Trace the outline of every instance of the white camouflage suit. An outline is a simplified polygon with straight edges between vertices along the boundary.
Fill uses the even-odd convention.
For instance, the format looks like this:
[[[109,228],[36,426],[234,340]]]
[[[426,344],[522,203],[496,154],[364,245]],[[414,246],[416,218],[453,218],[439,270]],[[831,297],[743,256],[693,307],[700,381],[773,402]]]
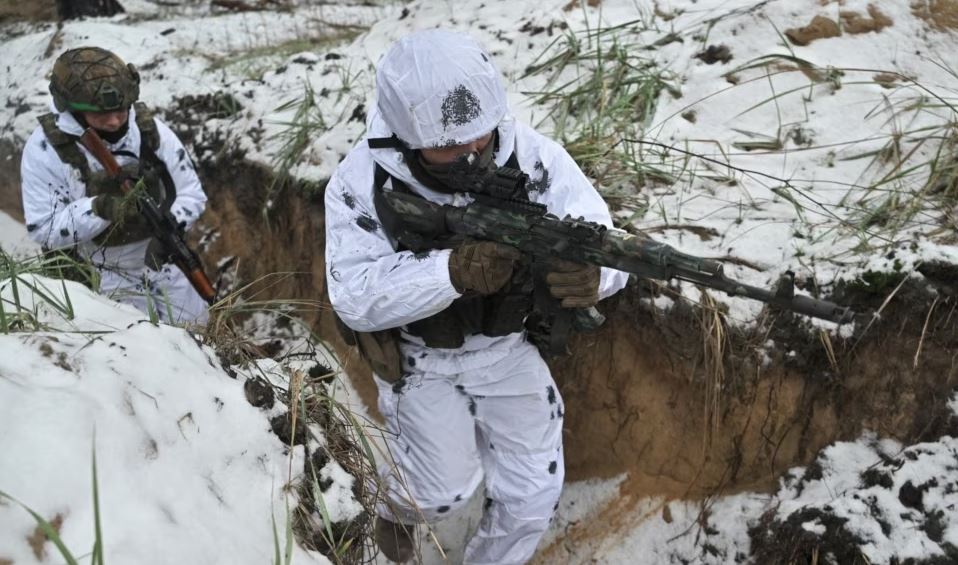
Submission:
[[[522,564],[532,556],[556,509],[564,477],[562,443],[563,402],[546,364],[522,331],[498,338],[472,334],[459,349],[426,348],[420,338],[402,332],[403,379],[392,385],[377,377],[380,410],[385,419],[392,461],[380,466],[391,504],[380,507],[380,516],[395,522],[410,523],[439,520],[463,505],[485,477],[486,501],[480,527],[465,549],[466,564]],[[395,133],[413,148],[446,146],[467,142],[498,128],[499,147],[494,160],[501,167],[514,151],[522,170],[531,175],[530,200],[544,204],[559,218],[569,214],[611,226],[608,207],[563,148],[509,115],[499,75],[479,45],[464,35],[433,30],[402,39],[381,61],[377,73],[378,102],[368,119],[368,138],[383,138]],[[470,200],[465,194],[444,194],[425,187],[413,177],[396,149],[370,149],[363,139],[339,165],[325,191],[327,286],[333,307],[346,324],[360,333],[398,327],[440,312],[462,295],[451,284],[448,265],[451,250],[434,250],[427,254],[398,251],[379,223],[373,200],[375,162],[422,197],[437,203],[463,205]],[[481,110],[467,123],[443,118],[444,97],[463,87],[472,92]],[[626,273],[602,269],[599,297],[608,297],[626,284]]]
[[[185,275],[174,265],[166,264],[157,272],[145,266],[145,255],[149,239],[108,247],[96,245],[92,240],[109,227],[110,222],[95,215],[92,210],[92,202],[76,168],[62,161],[39,126],[26,141],[21,164],[22,192],[25,219],[30,237],[48,250],[75,247],[80,256],[90,260],[101,273],[100,292],[116,300],[132,305],[146,313],[150,304],[163,321],[173,323],[205,323],[208,317],[206,303],[192,287]],[[206,198],[192,163],[179,139],[164,123],[154,117],[160,141],[157,156],[164,162],[175,185],[176,195],[171,211],[177,221],[189,228],[205,209]],[[130,107],[128,132],[116,143],[104,142],[122,166],[138,163],[142,137],[135,121],[135,109]],[[83,127],[70,112],[57,113],[57,128],[77,137],[83,133]],[[103,167],[87,150],[78,144],[80,151],[86,156],[91,172],[103,171]]]

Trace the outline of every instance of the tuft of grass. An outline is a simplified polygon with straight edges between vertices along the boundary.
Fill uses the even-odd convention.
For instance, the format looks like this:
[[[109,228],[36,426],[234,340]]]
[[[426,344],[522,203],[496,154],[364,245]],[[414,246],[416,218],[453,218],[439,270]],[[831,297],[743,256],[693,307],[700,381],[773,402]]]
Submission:
[[[288,416],[290,466],[295,445],[306,450],[306,467],[302,473],[290,467],[288,488],[295,502],[286,509],[286,550],[280,550],[282,534],[274,516],[274,565],[282,565],[290,558],[294,540],[308,548],[318,550],[335,563],[360,563],[372,550],[369,543],[376,502],[373,484],[378,480],[375,459],[365,427],[346,406],[336,400],[336,381],[340,373],[317,364],[307,373],[297,368],[302,361],[334,357],[303,318],[312,318],[330,306],[319,301],[299,300],[273,300],[260,298],[295,273],[275,273],[244,286],[225,297],[211,308],[211,319],[205,330],[204,341],[218,351],[225,363],[259,370],[256,361],[267,356],[273,359],[286,376],[287,384],[272,384],[277,397],[289,408]],[[353,495],[364,510],[360,515],[350,520],[334,523],[324,497],[320,473],[322,466],[316,463],[313,454],[319,451],[354,477]],[[276,335],[287,343],[280,349],[264,347],[275,340]],[[273,328],[251,327],[250,323],[271,324]],[[266,382],[274,382],[275,378],[262,374]]]
[[[278,132],[270,136],[269,140],[275,147],[271,164],[274,177],[268,189],[267,209],[271,206],[276,191],[284,187],[295,184],[308,193],[318,191],[316,183],[293,178],[291,171],[303,161],[309,147],[320,136],[337,125],[349,120],[361,120],[357,112],[364,109],[365,93],[358,85],[368,69],[354,69],[351,62],[343,64],[335,63],[329,66],[330,76],[335,76],[335,87],[324,87],[317,91],[308,78],[304,81],[302,90],[300,94],[284,102],[273,111],[277,114],[287,114],[288,118],[270,122],[280,127]]]
[[[69,320],[74,318],[75,314],[73,304],[65,284],[65,280],[78,280],[94,288],[99,285],[99,275],[91,265],[63,252],[52,252],[39,256],[24,258],[14,257],[0,250],[0,292],[9,290],[9,297],[0,294],[0,332],[5,333],[16,331],[35,331],[41,329],[39,312],[42,307],[52,308]],[[36,279],[36,275],[58,280],[61,292],[56,292]],[[26,290],[32,292],[34,300],[29,304],[22,299],[21,292]]]
[[[290,57],[298,53],[323,51],[351,41],[367,29],[361,26],[338,24],[337,25],[319,24],[318,29],[305,32],[302,36],[282,41],[274,42],[267,41],[260,45],[252,45],[221,55],[211,55],[202,51],[191,49],[177,52],[177,56],[197,56],[207,59],[209,64],[205,72],[224,72],[258,82],[263,80],[266,73],[284,65]]]
[[[302,156],[314,138],[328,130],[329,126],[318,101],[317,93],[308,79],[304,82],[302,96],[287,101],[276,108],[275,113],[293,112],[291,118],[286,121],[273,122],[283,127],[280,132],[272,136],[271,140],[279,144],[274,156],[272,166],[275,175],[269,190],[271,195],[278,186],[286,184],[290,178],[290,170],[301,161]]]
[[[640,146],[627,142],[629,138],[641,137],[654,114],[659,97],[665,91],[678,93],[677,83],[674,76],[645,55],[645,46],[634,39],[634,31],[628,25],[611,28],[590,29],[581,34],[568,31],[558,37],[534,63],[527,68],[522,78],[538,77],[546,82],[541,90],[528,92],[534,103],[546,108],[545,120],[550,122],[552,132],[585,172],[601,186],[613,190],[642,183],[646,180],[671,184],[677,180],[673,167],[665,167],[645,158]]]

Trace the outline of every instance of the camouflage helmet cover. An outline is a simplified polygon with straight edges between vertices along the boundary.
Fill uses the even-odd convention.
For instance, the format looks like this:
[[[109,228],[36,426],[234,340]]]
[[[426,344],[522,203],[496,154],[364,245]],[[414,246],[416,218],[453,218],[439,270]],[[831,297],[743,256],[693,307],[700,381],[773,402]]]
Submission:
[[[138,99],[140,78],[136,68],[131,64],[126,64],[114,53],[98,47],[82,47],[65,51],[55,61],[49,88],[53,98],[55,107],[60,111],[100,112],[127,109]]]

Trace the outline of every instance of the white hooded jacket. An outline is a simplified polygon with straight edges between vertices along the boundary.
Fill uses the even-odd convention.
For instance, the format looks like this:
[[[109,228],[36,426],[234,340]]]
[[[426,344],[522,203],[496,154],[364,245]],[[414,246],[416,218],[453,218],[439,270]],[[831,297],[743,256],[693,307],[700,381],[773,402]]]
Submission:
[[[450,282],[448,266],[451,250],[433,250],[427,254],[399,251],[380,225],[374,206],[374,172],[376,163],[419,195],[433,202],[461,206],[471,201],[467,194],[443,194],[427,188],[414,178],[405,164],[401,153],[394,149],[370,149],[363,139],[339,165],[327,186],[325,195],[327,282],[331,303],[344,322],[356,331],[367,332],[402,326],[440,312],[461,296]],[[556,143],[516,120],[507,112],[498,123],[499,147],[495,155],[496,165],[503,166],[514,151],[522,171],[530,175],[530,200],[547,205],[547,210],[561,218],[568,214],[611,227],[611,218],[606,204],[566,151]],[[444,374],[454,374],[487,366],[502,359],[524,339],[524,331],[505,336],[471,335],[459,349],[427,349],[418,337],[403,332],[402,349],[406,360],[413,358],[416,368]],[[599,297],[608,297],[625,286],[629,275],[619,271],[602,268]],[[390,137],[393,133],[379,109],[371,110],[367,125],[368,138]],[[378,72],[407,77],[418,72],[401,66],[415,63],[415,59],[405,56],[384,60]]]
[[[95,215],[91,208],[93,197],[88,197],[78,169],[61,161],[42,128],[38,127],[26,141],[21,164],[22,192],[25,219],[30,237],[48,250],[76,246],[79,253],[101,268],[130,270],[143,268],[148,239],[112,247],[99,246],[91,241],[109,226],[110,222]],[[179,139],[162,121],[154,117],[160,141],[157,155],[166,165],[175,186],[176,196],[171,211],[176,220],[187,227],[191,226],[203,211],[207,200],[191,161]],[[104,142],[122,167],[137,162],[140,153],[141,135],[135,119],[135,109],[130,107],[129,127],[125,136],[115,143]],[[70,113],[57,113],[56,126],[65,133],[80,136],[84,129]],[[89,164],[91,172],[101,171],[103,167],[86,149],[78,145]]]

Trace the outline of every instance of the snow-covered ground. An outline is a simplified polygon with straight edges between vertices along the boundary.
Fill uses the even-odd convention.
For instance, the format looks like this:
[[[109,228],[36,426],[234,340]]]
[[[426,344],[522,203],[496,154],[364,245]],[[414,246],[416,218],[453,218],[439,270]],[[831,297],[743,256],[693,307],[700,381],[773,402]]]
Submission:
[[[134,4],[130,15],[43,27],[5,41],[0,97],[8,99],[2,135],[22,141],[36,125],[35,114],[49,105],[46,70],[60,49],[96,42],[139,66],[143,79],[141,99],[165,112],[185,95],[230,94],[231,115],[209,120],[207,135],[226,135],[252,159],[277,165],[294,132],[308,130],[310,141],[288,171],[298,178],[324,180],[364,131],[365,111],[373,104],[374,63],[394,40],[413,30],[442,26],[467,30],[489,47],[506,79],[515,114],[547,132],[555,126],[546,105],[533,103],[537,94],[589,71],[589,65],[570,65],[554,80],[547,73],[527,74],[528,68],[577,40],[583,52],[601,45],[585,32],[621,26],[615,40],[635,53],[629,64],[649,66],[669,84],[642,131],[641,159],[680,180],[628,188],[617,212],[620,219],[692,254],[738,259],[726,265],[729,273],[751,284],[770,286],[786,269],[825,289],[837,279],[851,279],[867,269],[912,271],[917,262],[938,259],[958,263],[958,252],[950,238],[957,216],[924,184],[941,139],[950,136],[951,101],[958,83],[948,64],[955,34],[915,16],[907,3],[885,3],[872,15],[867,0],[824,2],[817,0],[675,0],[648,5],[630,0],[606,0],[593,7],[566,0],[467,4],[446,2],[388,2],[381,5],[305,5],[292,12],[205,13],[197,7],[177,16],[146,2]],[[800,47],[784,40],[783,31],[807,25],[815,15],[850,25],[839,13],[857,12],[865,21],[892,22],[876,31],[819,39]],[[762,306],[754,301],[717,297],[730,305],[732,321],[749,324]],[[290,126],[308,87],[315,100],[299,118],[299,130]],[[714,61],[701,54],[724,46],[726,56]],[[694,301],[699,295],[690,285],[684,291]]]
[[[299,125],[309,125],[310,142],[289,172],[299,178],[323,180],[364,131],[364,113],[372,104],[373,65],[392,41],[413,30],[442,26],[469,31],[490,49],[507,81],[515,115],[549,132],[555,125],[534,98],[552,85],[544,74],[526,75],[527,67],[576,38],[587,44],[584,30],[622,26],[618,41],[627,43],[671,82],[644,128],[644,140],[694,153],[696,157],[646,144],[642,158],[675,175],[681,182],[633,187],[615,210],[620,220],[694,255],[737,258],[726,270],[746,282],[765,287],[789,269],[825,288],[839,278],[851,279],[869,269],[913,271],[922,260],[958,263],[954,203],[925,188],[928,164],[950,134],[957,80],[949,65],[958,43],[955,33],[915,16],[909,2],[870,3],[866,0],[694,0],[571,2],[564,0],[464,2],[306,3],[291,12],[212,12],[205,1],[179,8],[140,0],[124,2],[128,15],[54,25],[15,24],[4,31],[0,86],[0,135],[16,143],[25,139],[49,104],[48,71],[60,50],[93,43],[115,51],[142,70],[142,100],[164,112],[185,96],[229,93],[238,111],[207,121],[204,135],[225,135],[252,160],[277,164],[307,87],[315,96]],[[60,514],[66,545],[81,555],[92,547],[91,457],[94,426],[105,543],[109,560],[134,563],[263,563],[273,556],[272,515],[283,523],[288,460],[281,443],[269,431],[267,416],[245,403],[241,382],[224,374],[214,355],[181,330],[152,326],[132,311],[67,285],[78,316],[69,322],[49,310],[42,319],[51,329],[0,336],[0,487],[50,519]],[[857,541],[871,563],[950,556],[958,541],[954,494],[955,444],[949,437],[933,444],[898,446],[869,437],[829,447],[810,471],[795,470],[775,495],[742,494],[701,503],[647,499],[604,535],[569,543],[560,539],[574,526],[588,523],[621,498],[617,480],[569,484],[544,546],[557,543],[562,563],[600,562],[688,563],[744,563],[763,530],[788,531],[789,515],[807,535]],[[39,561],[27,541],[35,526],[22,508],[0,504],[0,562],[29,563]],[[817,15],[843,24],[845,33],[799,46],[784,40],[784,30],[805,26]],[[467,513],[437,527],[436,536],[454,562],[479,510],[474,504]],[[0,212],[0,247],[30,253],[22,228]],[[755,302],[716,296],[729,304],[731,321],[750,324],[760,307]],[[880,29],[857,34],[843,12],[856,12]],[[699,54],[723,44],[732,59],[708,63]],[[426,539],[426,563],[442,562]],[[294,562],[324,561],[298,550]],[[682,290],[693,301],[699,292],[690,286]],[[571,79],[569,68],[555,83]]]
[[[39,245],[29,239],[25,226],[0,210],[0,249],[12,255],[19,256],[26,256],[35,255],[39,250]]]
[[[245,376],[230,377],[213,351],[184,329],[151,324],[141,312],[96,295],[78,284],[24,275],[15,286],[9,279],[0,282],[0,294],[8,320],[16,312],[27,313],[24,330],[0,334],[0,453],[0,489],[55,525],[65,545],[75,557],[87,556],[94,546],[94,454],[102,536],[108,561],[128,563],[262,563],[271,561],[274,549],[273,519],[278,525],[278,542],[284,547],[287,509],[296,502],[287,498],[286,485],[302,471],[302,446],[291,451],[270,431],[269,414],[251,406],[244,394]],[[62,561],[55,547],[38,535],[37,523],[26,510],[6,499],[0,505],[0,562],[19,564]],[[295,548],[296,563],[327,563],[321,555]],[[67,305],[67,296],[73,311],[53,305]]]

